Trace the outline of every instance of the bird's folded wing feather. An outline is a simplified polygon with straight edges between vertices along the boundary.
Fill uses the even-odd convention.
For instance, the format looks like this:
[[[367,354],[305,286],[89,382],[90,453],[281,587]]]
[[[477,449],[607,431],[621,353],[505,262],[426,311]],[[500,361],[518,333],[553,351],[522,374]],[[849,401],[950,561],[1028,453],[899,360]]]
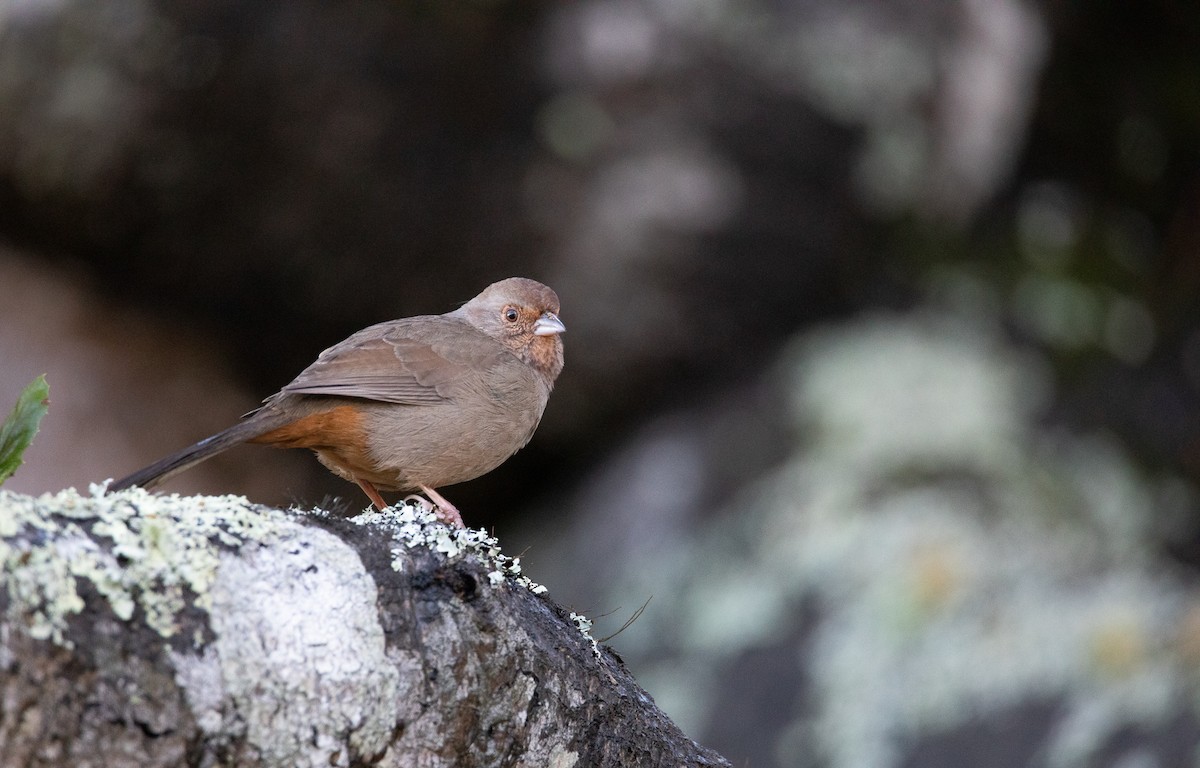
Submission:
[[[361,331],[321,353],[317,360],[283,388],[280,394],[313,394],[352,397],[408,405],[433,405],[452,399],[456,393],[508,354],[499,343],[465,324],[438,317],[422,317],[384,323]]]

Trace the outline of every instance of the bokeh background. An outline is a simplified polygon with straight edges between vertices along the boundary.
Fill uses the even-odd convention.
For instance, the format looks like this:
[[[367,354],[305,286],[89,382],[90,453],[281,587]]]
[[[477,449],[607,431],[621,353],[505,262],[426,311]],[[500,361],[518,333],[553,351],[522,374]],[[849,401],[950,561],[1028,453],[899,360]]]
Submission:
[[[686,732],[744,766],[886,768],[893,766],[1182,766],[1200,762],[1200,287],[1200,5],[1172,0],[1133,3],[1006,0],[779,1],[639,0],[243,3],[226,0],[17,0],[0,4],[0,401],[10,402],[37,373],[49,373],[53,405],[25,465],[6,487],[35,494],[118,476],[227,425],[303,368],[319,350],[373,321],[449,310],[495,279],[522,274],[551,284],[561,295],[568,363],[534,443],[492,475],[447,491],[472,524],[490,527],[557,600],[597,618],[597,636],[615,632],[648,599],[644,614],[610,643]],[[173,481],[171,491],[243,493],[266,504],[364,503],[307,455],[243,447]]]

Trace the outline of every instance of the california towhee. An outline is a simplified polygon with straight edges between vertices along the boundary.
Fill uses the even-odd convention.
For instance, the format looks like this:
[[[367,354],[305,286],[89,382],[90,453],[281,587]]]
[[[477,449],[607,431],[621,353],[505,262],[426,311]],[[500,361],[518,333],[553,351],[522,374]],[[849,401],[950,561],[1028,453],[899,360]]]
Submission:
[[[230,447],[245,442],[288,448],[310,448],[333,473],[358,484],[378,509],[386,506],[378,490],[422,491],[437,505],[444,520],[462,527],[461,515],[434,488],[474,479],[494,469],[531,440],[564,362],[558,296],[548,287],[523,277],[496,282],[458,309],[442,315],[405,318],[370,326],[322,352],[314,363],[237,424],[111,484],[111,491],[135,486],[150,487]]]

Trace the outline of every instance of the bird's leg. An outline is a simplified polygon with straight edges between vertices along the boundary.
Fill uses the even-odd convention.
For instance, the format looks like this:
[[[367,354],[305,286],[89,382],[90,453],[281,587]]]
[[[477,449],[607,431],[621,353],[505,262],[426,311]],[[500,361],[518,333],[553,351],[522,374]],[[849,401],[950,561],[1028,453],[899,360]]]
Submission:
[[[381,495],[371,482],[365,479],[355,477],[355,481],[364,492],[379,511],[383,510],[388,506],[384,501]]]
[[[419,488],[437,507],[437,516],[444,522],[454,527],[465,528],[462,518],[457,508],[431,487],[424,485],[420,485]]]

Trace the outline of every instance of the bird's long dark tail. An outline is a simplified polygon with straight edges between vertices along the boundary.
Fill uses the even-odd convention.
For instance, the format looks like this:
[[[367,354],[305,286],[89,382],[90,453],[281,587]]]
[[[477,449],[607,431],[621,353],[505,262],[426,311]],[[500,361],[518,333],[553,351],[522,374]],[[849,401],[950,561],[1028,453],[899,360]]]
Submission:
[[[111,484],[107,490],[117,491],[135,486],[150,489],[171,477],[188,469],[229,448],[252,439],[280,426],[289,420],[281,414],[264,411],[260,411],[227,429],[166,457]]]

